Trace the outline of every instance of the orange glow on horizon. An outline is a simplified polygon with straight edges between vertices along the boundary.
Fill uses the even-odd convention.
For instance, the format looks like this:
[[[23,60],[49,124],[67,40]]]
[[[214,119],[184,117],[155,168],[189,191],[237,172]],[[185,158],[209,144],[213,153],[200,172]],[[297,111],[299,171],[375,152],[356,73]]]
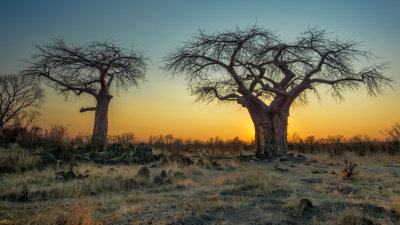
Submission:
[[[159,81],[148,82],[140,89],[131,89],[126,93],[114,97],[111,103],[109,113],[109,135],[125,133],[134,133],[138,139],[146,141],[150,135],[172,134],[176,137],[204,140],[217,136],[223,139],[231,139],[237,136],[243,140],[250,141],[254,139],[254,127],[246,109],[236,104],[198,103],[193,103],[194,97],[189,95],[182,82],[168,79]],[[381,139],[384,137],[380,132],[386,128],[390,128],[395,122],[400,121],[399,115],[393,112],[400,112],[400,104],[393,104],[397,101],[398,89],[388,90],[386,94],[377,98],[369,98],[364,91],[349,93],[345,101],[337,102],[325,94],[320,102],[311,96],[308,105],[292,108],[289,116],[288,135],[296,133],[302,137],[313,136],[321,138],[331,135],[342,135],[349,137],[359,134]],[[89,98],[75,99],[65,102],[63,97],[52,94],[47,94],[42,110],[42,118],[39,125],[45,128],[56,122],[63,124],[70,125],[70,131],[72,135],[81,134],[90,136],[93,126],[94,112],[79,113],[79,108],[94,105],[93,100]],[[159,89],[157,93],[151,92],[154,88]],[[179,85],[172,85],[176,81]],[[47,88],[47,93],[52,93]]]

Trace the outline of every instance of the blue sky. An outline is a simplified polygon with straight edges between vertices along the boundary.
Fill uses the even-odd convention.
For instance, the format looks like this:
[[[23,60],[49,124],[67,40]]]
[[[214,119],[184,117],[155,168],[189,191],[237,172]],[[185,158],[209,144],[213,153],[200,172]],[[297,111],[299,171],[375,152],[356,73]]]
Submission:
[[[125,109],[123,104],[134,100],[139,106],[141,102],[153,102],[162,105],[165,101],[177,106],[193,107],[197,111],[211,111],[215,117],[213,121],[222,121],[225,114],[232,114],[246,122],[250,121],[246,112],[230,105],[226,107],[192,105],[194,98],[189,96],[183,80],[179,78],[171,80],[159,68],[161,59],[166,53],[190,38],[200,29],[212,32],[232,28],[236,26],[242,27],[256,24],[273,30],[284,39],[290,40],[309,26],[324,28],[334,32],[339,38],[361,40],[365,49],[370,50],[379,57],[376,62],[390,62],[386,74],[396,80],[395,88],[376,100],[367,99],[364,92],[357,92],[354,96],[364,96],[349,101],[362,101],[356,114],[365,111],[364,105],[376,104],[372,107],[382,107],[379,102],[384,102],[389,107],[381,109],[387,114],[372,115],[364,120],[374,120],[374,116],[385,117],[399,111],[400,83],[399,75],[400,67],[400,1],[317,1],[313,0],[295,1],[207,1],[160,0],[136,1],[79,1],[73,0],[65,1],[57,0],[39,1],[0,0],[0,74],[17,72],[27,65],[20,60],[28,59],[34,51],[33,45],[48,42],[53,35],[78,44],[96,40],[100,41],[111,38],[122,46],[127,47],[134,45],[136,49],[144,52],[152,60],[147,74],[148,80],[140,89],[133,89],[113,100],[110,113],[111,120],[119,113],[125,112],[143,114],[147,113]],[[65,119],[73,131],[90,132],[93,115],[78,114],[76,108],[93,103],[90,99],[83,98],[72,101],[59,110],[75,113],[78,119]],[[49,115],[56,114],[58,109],[51,108],[54,102],[62,101],[63,97],[58,97],[47,91],[46,104],[42,107],[48,121],[53,122],[61,119]],[[301,121],[311,122],[301,113],[308,114],[304,109],[299,109],[289,120],[289,125],[308,134]],[[185,135],[185,129],[178,130],[144,126],[139,129],[147,129],[146,135],[151,132],[174,132]],[[340,108],[344,113],[349,106],[345,104],[338,105],[328,100],[321,105],[327,110]],[[175,118],[171,115],[181,112],[170,109],[166,115],[153,114],[165,120]],[[383,128],[400,119],[398,115],[381,123]],[[341,131],[348,122],[335,129],[315,132],[328,133]],[[181,123],[193,123],[194,119],[189,116],[181,118]],[[119,132],[116,126],[123,126],[114,121],[110,128],[111,132]],[[179,120],[159,125],[166,127],[179,124]],[[310,103],[309,110],[319,107],[318,103]],[[354,124],[354,130],[364,130],[362,126]],[[328,116],[317,123],[324,123],[330,120]],[[75,128],[82,123],[89,129]],[[219,126],[230,126],[228,121]],[[128,126],[133,126],[139,121],[134,121]],[[206,120],[201,122],[208,126]],[[249,126],[243,125],[239,130]],[[128,127],[123,130],[130,131]]]
[[[387,56],[382,50],[393,50],[389,55],[396,53],[400,48],[398,42],[400,38],[400,5],[399,1],[181,1],[174,0],[166,1],[68,1],[10,1],[0,0],[0,25],[1,29],[0,42],[0,64],[1,72],[12,72],[18,69],[18,59],[27,58],[32,50],[32,44],[46,42],[52,36],[59,36],[74,42],[85,42],[93,40],[103,40],[109,38],[117,40],[120,44],[128,46],[134,43],[137,48],[147,52],[154,60],[159,60],[164,53],[181,42],[186,40],[199,29],[212,30],[251,25],[256,23],[276,31],[288,39],[309,26],[317,26],[337,32],[340,37],[361,40],[370,48],[377,51],[382,58]]]

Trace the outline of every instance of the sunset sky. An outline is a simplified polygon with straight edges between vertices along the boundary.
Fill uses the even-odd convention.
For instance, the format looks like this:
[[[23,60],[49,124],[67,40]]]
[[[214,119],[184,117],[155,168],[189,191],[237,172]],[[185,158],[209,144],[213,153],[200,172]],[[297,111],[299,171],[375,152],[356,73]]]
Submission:
[[[297,132],[302,137],[311,135],[322,137],[341,134],[347,136],[362,134],[382,138],[380,131],[400,121],[400,1],[256,1],[185,1],[181,0],[117,1],[53,1],[12,1],[0,0],[0,74],[16,73],[28,65],[22,61],[29,58],[34,51],[33,45],[50,42],[51,37],[62,37],[66,40],[77,44],[114,39],[120,46],[129,48],[133,46],[150,58],[146,81],[138,89],[133,87],[126,92],[114,93],[109,112],[109,134],[132,132],[144,141],[152,134],[165,134],[170,133],[178,137],[202,139],[218,136],[225,139],[237,136],[246,140],[252,139],[254,134],[253,126],[247,111],[236,104],[194,103],[194,97],[190,95],[183,78],[167,76],[160,68],[162,59],[168,52],[197,34],[199,29],[211,32],[256,24],[272,30],[283,39],[290,41],[300,32],[310,26],[324,28],[336,33],[339,38],[363,41],[363,49],[372,51],[378,58],[373,61],[378,63],[389,62],[389,67],[384,74],[395,80],[393,89],[387,88],[383,96],[376,98],[369,97],[364,90],[348,93],[344,102],[338,102],[323,91],[321,101],[311,96],[309,105],[292,108],[289,119],[289,133]],[[41,109],[42,115],[38,125],[45,127],[57,122],[69,125],[71,133],[90,134],[93,128],[94,112],[78,113],[81,107],[94,106],[94,102],[90,97],[72,98],[68,101],[46,88],[45,102]]]

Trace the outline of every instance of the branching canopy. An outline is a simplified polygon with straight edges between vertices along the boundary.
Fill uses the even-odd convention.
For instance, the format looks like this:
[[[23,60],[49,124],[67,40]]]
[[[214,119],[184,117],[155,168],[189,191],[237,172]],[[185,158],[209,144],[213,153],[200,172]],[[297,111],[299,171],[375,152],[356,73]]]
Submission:
[[[35,114],[37,118],[37,112],[31,111],[33,107],[39,107],[42,102],[44,95],[43,91],[38,84],[32,81],[32,80],[20,75],[2,75],[0,78],[0,129],[11,120],[16,120],[20,121],[29,119],[27,118],[29,114]]]
[[[145,79],[146,63],[146,58],[139,52],[124,49],[115,45],[113,41],[96,42],[91,42],[85,45],[77,46],[67,43],[61,39],[53,39],[53,42],[49,44],[36,46],[37,51],[29,62],[30,66],[23,74],[30,75],[39,78],[44,78],[48,85],[67,97],[69,93],[73,93],[79,96],[83,93],[89,94],[95,97],[102,86],[110,86],[115,81],[117,88],[126,88],[132,85],[137,86],[139,81]]]
[[[321,84],[330,86],[331,93],[334,97],[343,98],[344,91],[350,89],[356,89],[364,85],[370,95],[375,96],[381,93],[384,87],[393,81],[382,74],[386,64],[373,65],[360,71],[355,70],[354,66],[361,58],[368,59],[373,56],[369,52],[361,50],[358,42],[341,40],[330,38],[330,34],[325,30],[311,28],[300,34],[298,38],[291,42],[286,42],[279,39],[273,32],[257,26],[252,26],[245,29],[236,28],[236,30],[212,33],[201,32],[191,40],[173,51],[164,58],[164,65],[163,69],[174,74],[184,74],[193,95],[197,96],[197,100],[209,102],[216,100],[221,101],[237,101],[246,96],[253,96],[263,100],[269,100],[269,107],[275,107],[280,108],[291,104],[295,99],[305,101],[307,90],[318,91],[314,88]]]

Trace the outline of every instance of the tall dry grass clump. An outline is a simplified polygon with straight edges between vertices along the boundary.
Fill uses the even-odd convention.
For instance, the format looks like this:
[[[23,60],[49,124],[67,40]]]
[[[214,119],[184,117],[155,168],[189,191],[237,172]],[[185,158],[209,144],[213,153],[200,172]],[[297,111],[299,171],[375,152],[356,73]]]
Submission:
[[[91,225],[100,224],[92,219],[92,216],[93,208],[88,200],[86,203],[84,203],[80,202],[78,197],[75,197],[74,205],[73,206],[72,211],[68,216],[67,224],[70,225]]]
[[[26,223],[32,225],[101,225],[102,223],[93,219],[93,215],[94,209],[89,201],[85,201],[85,202],[81,200],[76,196],[74,200],[74,203],[70,209],[64,206],[57,207],[53,209],[54,208],[46,209],[39,209],[35,216],[34,216]]]

